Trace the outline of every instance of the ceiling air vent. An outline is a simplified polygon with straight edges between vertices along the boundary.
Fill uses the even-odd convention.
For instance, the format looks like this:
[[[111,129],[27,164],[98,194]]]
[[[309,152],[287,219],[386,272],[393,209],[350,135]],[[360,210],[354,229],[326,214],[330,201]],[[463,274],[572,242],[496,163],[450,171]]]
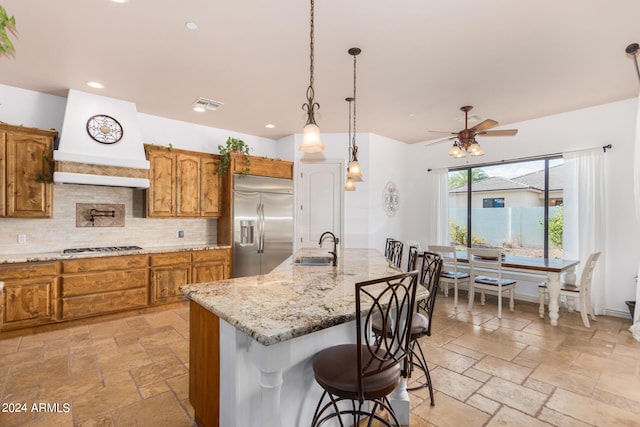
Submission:
[[[217,109],[224,104],[221,102],[208,99],[200,97],[194,102],[192,106],[193,110],[199,112],[203,112],[208,110],[213,111],[217,110]]]

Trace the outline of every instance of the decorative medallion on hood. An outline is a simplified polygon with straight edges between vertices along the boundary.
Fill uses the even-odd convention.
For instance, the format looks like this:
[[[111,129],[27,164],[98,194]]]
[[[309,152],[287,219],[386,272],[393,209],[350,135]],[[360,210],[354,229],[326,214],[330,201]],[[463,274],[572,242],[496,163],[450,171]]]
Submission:
[[[107,144],[111,144],[119,142],[123,135],[122,125],[117,120],[110,116],[101,114],[102,115],[95,115],[89,118],[87,122],[86,128],[89,135],[92,139],[100,143]]]

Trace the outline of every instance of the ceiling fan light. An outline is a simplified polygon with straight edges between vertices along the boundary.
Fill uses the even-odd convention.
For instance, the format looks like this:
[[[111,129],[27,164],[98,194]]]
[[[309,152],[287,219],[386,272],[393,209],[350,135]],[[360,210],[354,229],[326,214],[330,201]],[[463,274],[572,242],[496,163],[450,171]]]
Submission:
[[[455,158],[459,158],[467,156],[466,155],[463,150],[461,150],[459,146],[456,144],[454,144],[454,145],[449,152],[449,155]]]
[[[474,141],[468,148],[467,150],[471,156],[479,156],[484,155],[484,152],[477,142]]]
[[[320,130],[318,126],[314,123],[306,124],[303,130],[302,143],[299,147],[299,150],[308,153],[320,152],[324,150],[325,147],[321,140],[320,135]]]
[[[352,191],[356,190],[355,184],[352,178],[348,177],[346,180],[346,182],[344,188],[345,191]]]

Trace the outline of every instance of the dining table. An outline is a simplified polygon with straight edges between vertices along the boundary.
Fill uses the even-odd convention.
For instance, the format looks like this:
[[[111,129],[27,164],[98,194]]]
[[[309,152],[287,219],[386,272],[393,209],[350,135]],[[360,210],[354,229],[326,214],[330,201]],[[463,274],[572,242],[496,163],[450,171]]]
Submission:
[[[502,265],[503,271],[511,271],[532,274],[539,274],[544,277],[547,284],[547,289],[549,293],[549,316],[551,325],[557,326],[559,314],[559,300],[561,283],[576,283],[576,278],[575,269],[580,262],[576,260],[522,256],[504,254],[506,255],[502,257]],[[457,261],[468,263],[468,255],[467,251],[457,251]]]

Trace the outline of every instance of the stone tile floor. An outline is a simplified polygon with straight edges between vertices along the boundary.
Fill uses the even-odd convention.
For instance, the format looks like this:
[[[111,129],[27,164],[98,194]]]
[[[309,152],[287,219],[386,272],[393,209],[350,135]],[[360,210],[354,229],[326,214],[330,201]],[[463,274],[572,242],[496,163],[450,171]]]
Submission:
[[[495,298],[488,297],[486,306],[476,304],[472,312],[466,312],[463,297],[459,309],[453,308],[452,299],[439,294],[436,304],[432,336],[422,340],[434,385],[436,405],[431,408],[427,389],[412,392],[412,426],[636,426],[640,425],[640,345],[628,331],[631,320],[600,316],[590,329],[584,328],[579,315],[562,310],[558,328],[538,318],[537,305],[518,300],[514,313],[505,310],[502,321],[498,319]],[[180,308],[38,334],[0,340],[0,426],[193,426],[193,410],[188,401],[188,308],[186,304]],[[15,403],[26,404],[26,412],[16,412]],[[41,407],[32,408],[34,402],[50,405]]]

